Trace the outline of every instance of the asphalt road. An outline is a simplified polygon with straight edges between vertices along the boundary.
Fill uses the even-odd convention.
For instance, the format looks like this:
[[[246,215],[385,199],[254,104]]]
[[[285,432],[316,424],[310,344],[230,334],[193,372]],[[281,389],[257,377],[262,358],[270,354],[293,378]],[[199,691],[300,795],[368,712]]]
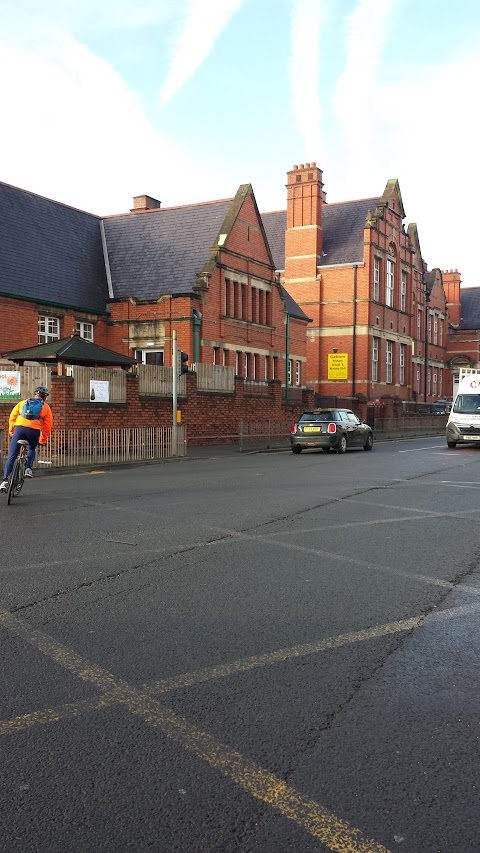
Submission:
[[[28,483],[12,507],[0,501],[2,539],[0,611],[1,670],[0,753],[1,780],[0,841],[1,853],[234,853],[302,853],[306,851],[433,853],[479,853],[479,812],[480,659],[479,596],[480,447],[447,450],[442,437],[376,444],[373,452],[228,455],[212,450],[210,457],[67,476],[52,473]]]

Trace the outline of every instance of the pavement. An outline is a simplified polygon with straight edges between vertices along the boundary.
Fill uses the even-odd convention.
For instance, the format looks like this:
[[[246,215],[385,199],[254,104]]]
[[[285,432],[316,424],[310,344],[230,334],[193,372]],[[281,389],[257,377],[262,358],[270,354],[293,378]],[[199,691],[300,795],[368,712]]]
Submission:
[[[286,452],[290,451],[290,443],[289,440],[268,446],[264,443],[255,445],[254,443],[241,447],[240,443],[196,445],[188,444],[186,458],[191,459],[222,458],[242,454],[268,453],[271,452]],[[408,440],[426,438],[434,436],[445,437],[444,429],[440,432],[433,430],[429,432],[410,434],[403,432],[393,432],[377,433],[375,436],[375,443],[389,441]]]
[[[155,460],[147,460],[131,462],[101,464],[59,468],[53,468],[44,469],[39,467],[35,468],[35,477],[41,477],[55,474],[87,471],[100,468],[113,468],[128,467],[132,465],[149,465],[164,462],[196,460],[218,458],[218,459],[232,457],[240,455],[250,455],[262,453],[285,453],[290,452],[290,441],[286,441],[268,445],[266,443],[252,444],[241,446],[239,442],[234,443],[194,445],[188,443],[186,456]],[[444,437],[444,432],[433,431],[429,433],[407,435],[403,433],[384,433],[375,435],[375,443],[397,440],[407,440],[431,437],[436,435]]]

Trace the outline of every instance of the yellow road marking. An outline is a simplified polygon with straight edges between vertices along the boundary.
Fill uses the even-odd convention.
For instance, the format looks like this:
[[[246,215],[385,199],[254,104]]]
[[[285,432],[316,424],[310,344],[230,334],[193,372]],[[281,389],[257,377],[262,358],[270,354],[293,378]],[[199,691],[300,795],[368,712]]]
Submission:
[[[210,667],[165,679],[159,680],[150,685],[144,685],[141,689],[150,694],[164,693],[176,689],[191,686],[213,680],[247,672],[257,668],[273,665],[293,659],[315,654],[328,650],[393,634],[409,631],[418,626],[423,617],[414,617],[356,632],[347,633],[316,642],[296,646],[251,656],[228,663]]]
[[[332,637],[313,643],[304,644],[251,656],[228,663],[217,665],[159,680],[151,684],[145,684],[139,689],[149,695],[156,695],[218,679],[248,672],[254,669],[272,665],[352,644],[412,630],[420,624],[422,617],[412,618]],[[98,697],[67,704],[51,709],[39,710],[7,720],[0,720],[0,735],[12,734],[35,725],[51,723],[78,716],[89,711],[110,707],[119,702],[117,694],[107,692]]]
[[[9,720],[0,720],[0,735],[15,734],[37,725],[42,725],[65,720],[75,718],[92,711],[106,708],[111,706],[114,702],[109,694],[104,694],[90,699],[82,700],[76,703],[68,703],[58,707],[39,710],[26,714],[18,716]]]
[[[109,694],[111,701],[120,703],[128,708],[131,713],[159,730],[238,785],[253,797],[267,803],[276,811],[307,831],[310,835],[336,853],[388,853],[387,849],[375,841],[363,837],[362,833],[314,801],[306,798],[275,775],[244,759],[240,753],[219,742],[169,709],[162,706],[149,695],[114,677],[108,670],[84,660],[72,650],[10,613],[0,610],[0,624],[14,635],[21,638],[46,656],[83,681],[94,685]]]

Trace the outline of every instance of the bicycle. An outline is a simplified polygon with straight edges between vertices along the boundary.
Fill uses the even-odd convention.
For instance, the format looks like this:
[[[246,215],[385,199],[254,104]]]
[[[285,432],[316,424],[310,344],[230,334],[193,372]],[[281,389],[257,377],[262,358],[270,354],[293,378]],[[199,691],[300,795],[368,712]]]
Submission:
[[[24,483],[25,477],[25,470],[27,466],[28,446],[28,441],[24,439],[21,439],[17,442],[20,446],[12,471],[9,478],[9,484],[7,494],[9,506],[10,505],[14,497],[18,497]]]

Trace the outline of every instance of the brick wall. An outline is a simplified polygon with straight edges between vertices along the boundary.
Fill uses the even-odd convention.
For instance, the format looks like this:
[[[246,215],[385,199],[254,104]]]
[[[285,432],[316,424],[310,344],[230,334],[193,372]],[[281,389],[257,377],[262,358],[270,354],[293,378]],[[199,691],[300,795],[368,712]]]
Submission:
[[[281,421],[291,419],[292,423],[303,410],[313,405],[313,394],[305,392],[304,401],[287,405],[282,400],[283,390],[279,382],[271,383],[269,397],[245,396],[243,379],[236,378],[234,395],[197,392],[195,374],[190,372],[187,376],[187,396],[178,400],[178,408],[181,412],[182,422],[187,426],[188,442],[201,444],[205,437],[213,438],[219,443],[228,442],[232,436],[238,436],[240,421]],[[120,404],[107,404],[79,403],[74,401],[74,380],[70,377],[52,376],[50,403],[54,417],[54,428],[120,428],[140,426],[171,426],[173,417],[172,399],[139,397],[137,376],[127,375],[127,402]],[[8,417],[12,407],[10,403],[0,401],[0,428],[8,428]]]
[[[94,324],[94,339],[97,344],[110,348],[108,342],[108,328],[105,316],[79,311],[69,308],[49,306],[43,306],[39,303],[1,296],[0,301],[1,325],[1,353],[38,345],[38,317],[43,314],[60,319],[60,337],[63,338],[75,334],[75,321],[80,320]]]

